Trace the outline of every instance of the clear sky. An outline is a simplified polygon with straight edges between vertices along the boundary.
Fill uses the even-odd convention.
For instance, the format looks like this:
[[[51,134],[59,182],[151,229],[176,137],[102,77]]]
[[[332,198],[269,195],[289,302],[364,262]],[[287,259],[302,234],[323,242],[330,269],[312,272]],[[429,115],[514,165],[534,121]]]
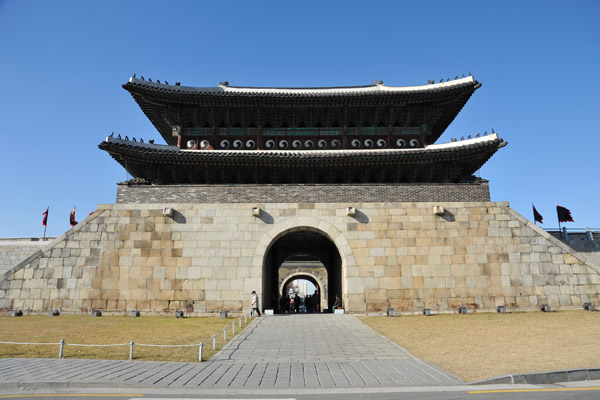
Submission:
[[[295,1],[66,1],[0,0],[0,71],[1,159],[0,237],[39,237],[43,234],[42,213],[50,206],[48,235],[58,236],[69,228],[68,215],[75,204],[79,221],[102,204],[115,203],[116,183],[127,179],[124,169],[96,146],[111,132],[164,142],[128,93],[120,87],[134,74],[188,86],[215,86],[222,80],[238,86],[310,86],[365,85],[380,79],[390,86],[418,85],[471,73],[484,85],[477,91],[437,143],[494,129],[508,143],[479,171],[482,177],[490,180],[492,201],[508,201],[515,210],[532,220],[532,202],[544,217],[544,227],[557,227],[555,203],[571,209],[575,222],[568,227],[600,227],[599,199],[600,33],[600,1]]]

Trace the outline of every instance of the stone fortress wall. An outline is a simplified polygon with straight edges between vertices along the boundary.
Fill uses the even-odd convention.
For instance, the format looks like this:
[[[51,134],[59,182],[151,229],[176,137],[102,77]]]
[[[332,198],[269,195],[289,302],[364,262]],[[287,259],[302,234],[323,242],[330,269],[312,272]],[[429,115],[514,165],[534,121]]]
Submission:
[[[561,240],[574,250],[580,253],[595,263],[600,265],[600,233],[597,229],[589,233],[581,232],[573,232],[568,229],[568,236],[566,240]],[[556,238],[561,238],[560,232],[554,231],[549,233]]]
[[[321,234],[333,242],[341,258],[342,297],[346,310],[353,313],[382,312],[389,306],[401,311],[418,312],[423,306],[441,311],[454,311],[460,306],[489,310],[501,305],[531,310],[542,304],[558,307],[580,307],[586,300],[598,304],[600,289],[600,266],[582,253],[578,253],[511,209],[507,202],[463,202],[241,203],[218,203],[124,204],[102,205],[82,222],[49,244],[38,257],[22,262],[0,276],[0,309],[30,308],[40,310],[60,307],[73,310],[94,308],[107,309],[175,310],[186,307],[200,313],[249,310],[251,290],[262,293],[263,262],[273,242],[288,232],[307,230]],[[173,207],[173,218],[163,216],[163,207]],[[443,215],[433,214],[433,206],[443,206]],[[261,208],[260,217],[252,216],[252,206]],[[348,216],[346,207],[356,207],[356,216]]]
[[[47,238],[47,242],[39,238],[0,238],[0,275],[35,253],[39,250],[44,248],[53,238]]]

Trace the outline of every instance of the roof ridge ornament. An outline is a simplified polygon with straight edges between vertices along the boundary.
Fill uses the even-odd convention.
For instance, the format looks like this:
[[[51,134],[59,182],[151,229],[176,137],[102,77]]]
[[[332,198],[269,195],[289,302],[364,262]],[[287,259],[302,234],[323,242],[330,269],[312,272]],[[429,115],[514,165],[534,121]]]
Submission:
[[[229,82],[227,81],[223,81],[225,82],[219,82],[219,86],[225,86],[225,87],[229,86]]]
[[[375,85],[377,86],[381,86],[385,83],[383,81],[379,80],[375,80]]]

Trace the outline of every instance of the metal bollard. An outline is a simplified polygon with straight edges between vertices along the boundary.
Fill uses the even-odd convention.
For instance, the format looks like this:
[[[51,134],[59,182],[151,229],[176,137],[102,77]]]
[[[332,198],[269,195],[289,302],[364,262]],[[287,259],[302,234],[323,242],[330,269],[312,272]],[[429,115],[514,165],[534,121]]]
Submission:
[[[134,343],[132,340],[130,343],[130,347],[129,360],[133,360],[133,353],[134,347]]]
[[[216,339],[217,335],[213,335],[212,340],[213,338],[213,350],[216,350]]]
[[[225,327],[224,330],[224,341],[227,341],[227,327]]]
[[[239,326],[240,330],[242,326],[242,319],[243,318],[239,317]]]
[[[199,361],[202,362],[203,354],[203,343],[200,343],[199,346]]]
[[[247,324],[247,314],[245,314],[244,317],[244,324]]]
[[[59,354],[59,358],[63,358],[63,354],[64,350],[65,340],[63,339],[61,339],[60,344]]]
[[[235,335],[235,321],[233,321],[232,324],[232,336]]]

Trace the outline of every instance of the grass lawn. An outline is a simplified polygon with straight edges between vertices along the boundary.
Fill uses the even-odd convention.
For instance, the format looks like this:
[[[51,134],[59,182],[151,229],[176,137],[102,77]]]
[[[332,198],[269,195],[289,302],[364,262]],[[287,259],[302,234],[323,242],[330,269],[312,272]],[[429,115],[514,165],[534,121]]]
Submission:
[[[402,346],[415,356],[438,366],[464,380],[469,381],[505,374],[575,368],[600,367],[600,347],[597,342],[600,335],[600,313],[581,311],[562,311],[549,313],[537,312],[502,314],[481,313],[464,315],[454,314],[446,314],[427,317],[423,316],[379,317],[360,317],[361,321]]]
[[[68,346],[68,343],[87,344],[118,344],[131,342],[149,344],[194,344],[205,343],[203,351],[203,359],[207,360],[215,354],[212,348],[212,335],[217,333],[217,351],[223,347],[223,328],[228,327],[227,337],[231,338],[232,322],[236,321],[236,334],[239,333],[238,317],[223,319],[216,317],[196,317],[180,319],[173,317],[148,316],[135,318],[123,316],[104,316],[95,318],[81,315],[62,315],[58,317],[40,316],[17,317],[0,316],[0,341],[59,343],[61,339],[65,339],[64,358],[110,359],[127,360],[129,356],[129,346],[115,347],[82,347]],[[180,348],[159,348],[134,346],[134,359],[148,361],[198,361],[198,347]],[[59,353],[59,346],[14,345],[0,344],[0,357],[56,358]],[[242,328],[246,326],[242,318]]]

